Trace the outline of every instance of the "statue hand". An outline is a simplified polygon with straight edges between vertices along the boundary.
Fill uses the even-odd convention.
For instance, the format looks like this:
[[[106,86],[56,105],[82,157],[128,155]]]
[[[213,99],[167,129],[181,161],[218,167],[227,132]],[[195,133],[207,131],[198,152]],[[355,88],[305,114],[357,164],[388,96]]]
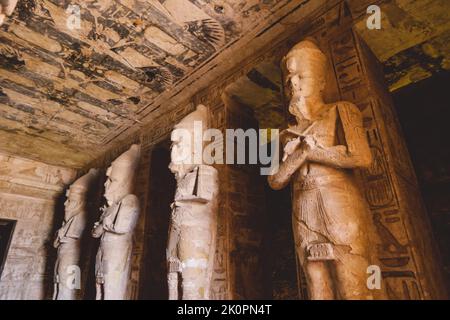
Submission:
[[[282,161],[284,162],[297,148],[300,145],[301,141],[299,136],[298,138],[291,140],[284,146],[284,153]]]
[[[104,232],[103,227],[99,222],[95,222],[94,226],[92,230],[92,236],[95,238],[99,238],[103,233]]]
[[[302,149],[306,152],[308,152],[316,148],[317,146],[317,144],[315,138],[312,136],[306,136],[303,140],[301,146]]]
[[[53,245],[54,248],[58,248],[60,244],[59,238],[57,235],[54,240]]]

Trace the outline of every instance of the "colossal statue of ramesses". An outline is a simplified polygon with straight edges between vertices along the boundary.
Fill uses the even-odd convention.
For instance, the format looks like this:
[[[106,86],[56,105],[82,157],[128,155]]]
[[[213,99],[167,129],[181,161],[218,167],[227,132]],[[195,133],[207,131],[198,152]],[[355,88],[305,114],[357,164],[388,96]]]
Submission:
[[[66,192],[67,199],[64,204],[65,206],[65,214],[62,226],[57,232],[54,242],[54,247],[57,248],[57,258],[54,270],[54,287],[53,300],[74,300],[78,298],[76,285],[80,280],[73,277],[81,276],[80,272],[81,268],[80,264],[82,237],[85,231],[88,218],[88,195],[93,183],[96,181],[98,174],[98,169],[90,169],[88,173],[84,175],[75,181]]]
[[[126,299],[127,287],[130,271],[133,233],[140,213],[139,202],[137,196],[133,194],[133,189],[134,179],[140,158],[140,145],[132,145],[129,150],[124,153],[114,160],[106,172],[107,180],[105,183],[105,192],[104,196],[107,202],[106,206],[102,208],[102,214],[98,222],[96,222],[92,231],[92,235],[96,238],[101,238],[96,260],[96,300],[122,300]]]
[[[202,125],[203,130],[207,128],[207,108],[200,104],[196,110],[181,120],[175,127],[171,137],[172,141],[171,160],[169,167],[176,177],[177,185],[174,201],[171,206],[172,210],[170,222],[169,238],[167,251],[169,299],[174,300],[209,299],[209,295],[216,242],[218,203],[218,173],[214,167],[200,163],[195,163],[194,159],[202,159],[202,155],[196,155],[197,152],[202,152],[201,140],[194,139],[194,124]],[[182,287],[182,293],[178,292],[178,287]]]
[[[322,96],[325,85],[327,66],[326,56],[320,50],[313,40],[307,39],[294,46],[282,61],[285,74],[286,93],[290,101],[289,108],[290,113],[295,116],[297,123],[280,134],[285,137],[284,156],[278,172],[268,178],[270,186],[277,191],[292,182],[292,221],[297,255],[306,278],[310,299],[371,299],[372,295],[366,286],[369,249],[370,212],[354,180],[353,169],[369,167],[372,157],[363,126],[362,115],[358,108],[350,102],[325,103]]]

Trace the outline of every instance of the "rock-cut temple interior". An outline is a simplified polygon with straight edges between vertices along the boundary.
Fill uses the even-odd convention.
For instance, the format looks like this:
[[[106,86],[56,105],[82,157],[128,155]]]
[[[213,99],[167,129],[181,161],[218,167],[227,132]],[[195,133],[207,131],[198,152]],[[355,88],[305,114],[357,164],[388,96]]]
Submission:
[[[14,0],[0,0],[0,300],[116,300],[267,299],[281,300],[362,299],[417,300],[447,299],[450,288],[450,108],[450,1],[444,0]],[[263,149],[279,163],[270,171],[261,154]],[[235,161],[241,149],[244,162]]]

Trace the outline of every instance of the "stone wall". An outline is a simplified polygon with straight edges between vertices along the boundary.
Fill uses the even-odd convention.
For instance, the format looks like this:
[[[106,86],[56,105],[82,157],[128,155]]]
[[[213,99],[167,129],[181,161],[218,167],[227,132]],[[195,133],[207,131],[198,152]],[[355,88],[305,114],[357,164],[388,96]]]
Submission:
[[[48,165],[34,161],[0,154],[0,219],[8,219],[17,221],[0,282],[0,300],[11,299],[43,299],[51,297],[53,273],[52,257],[55,251],[52,247],[53,233],[56,224],[60,224],[64,213],[60,197],[67,185],[75,179],[76,171],[69,169]]]
[[[450,142],[442,137],[448,137],[450,133],[448,122],[450,111],[448,107],[450,98],[447,86],[450,80],[450,72],[445,72],[396,91],[393,95],[396,108],[399,118],[417,175],[424,200],[434,232],[434,238],[439,245],[441,262],[443,264],[446,278],[447,290],[450,291],[450,200],[449,196],[450,192]]]
[[[214,279],[211,296],[215,299],[259,299],[268,298],[268,266],[268,258],[264,239],[267,223],[267,215],[264,189],[265,177],[261,176],[257,165],[246,165],[230,164],[224,165],[218,164],[220,187],[220,203],[218,233],[218,241],[216,250]],[[258,124],[251,109],[222,101],[218,105],[210,100],[211,110],[211,127],[221,129],[224,134],[226,129],[241,129],[246,130],[250,128],[258,129]],[[227,140],[222,149],[226,151],[226,144],[234,142]],[[236,148],[240,148],[237,143]]]
[[[154,147],[151,151],[150,169],[148,175],[144,177],[149,180],[147,196],[147,206],[143,214],[145,214],[145,233],[143,246],[144,250],[143,262],[141,272],[139,299],[167,299],[168,295],[166,261],[166,250],[168,238],[169,223],[171,211],[170,205],[173,201],[176,187],[176,181],[173,175],[168,168],[170,157],[169,144],[168,141]]]

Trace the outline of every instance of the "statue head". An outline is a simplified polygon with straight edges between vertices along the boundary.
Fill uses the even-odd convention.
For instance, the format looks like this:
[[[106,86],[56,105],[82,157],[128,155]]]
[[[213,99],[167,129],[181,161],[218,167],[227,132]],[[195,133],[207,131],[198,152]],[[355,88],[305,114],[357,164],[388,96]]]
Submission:
[[[297,117],[302,104],[308,99],[321,99],[324,88],[325,90],[327,65],[327,59],[325,55],[319,48],[312,38],[307,38],[294,46],[283,59],[282,64],[285,74],[285,93],[290,102],[289,107],[290,113]]]
[[[6,18],[6,16],[11,16],[17,4],[17,1],[19,0],[0,0],[0,26],[1,26]]]
[[[179,123],[175,125],[171,135],[171,139],[172,143],[171,148],[171,162],[169,166],[170,171],[175,174],[176,178],[184,177],[185,174],[202,162],[203,133],[207,129],[208,123],[208,113],[207,108],[203,105],[198,105],[195,110],[182,119]]]
[[[107,179],[104,185],[105,189],[104,197],[106,198],[108,205],[119,202],[125,196],[132,193],[135,174],[140,160],[140,145],[133,144],[129,149],[113,161],[106,172]]]
[[[86,203],[87,194],[95,181],[96,181],[98,174],[98,169],[91,168],[88,173],[77,179],[70,187],[66,192],[66,200],[64,204],[65,208],[65,219],[66,221],[83,209]]]

